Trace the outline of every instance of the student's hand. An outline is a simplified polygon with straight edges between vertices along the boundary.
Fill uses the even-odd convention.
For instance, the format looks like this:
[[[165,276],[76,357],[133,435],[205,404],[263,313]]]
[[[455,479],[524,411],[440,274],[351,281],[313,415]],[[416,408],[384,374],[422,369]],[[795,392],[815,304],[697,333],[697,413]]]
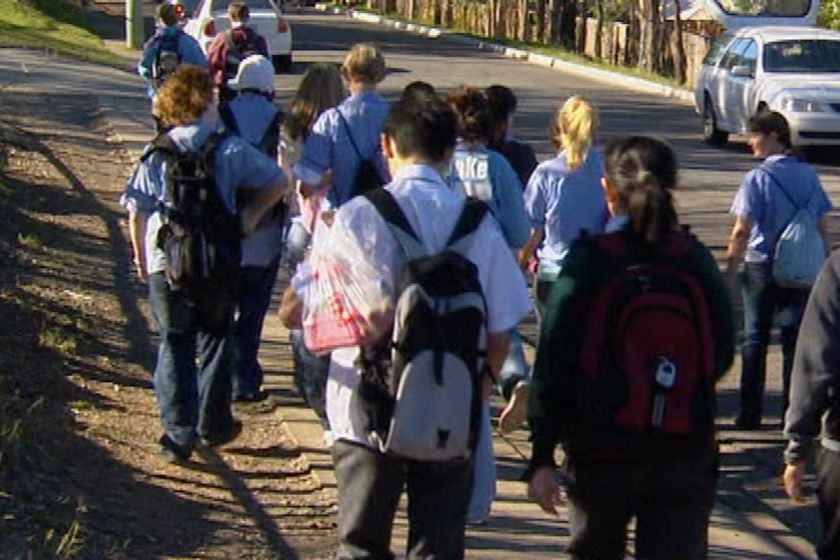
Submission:
[[[297,329],[301,328],[301,322],[303,306],[294,289],[290,286],[286,290],[282,296],[280,305],[278,309],[278,314],[283,325],[289,329]]]
[[[802,491],[802,480],[805,469],[805,462],[803,461],[786,465],[783,473],[782,480],[785,491],[788,497],[795,502],[801,502],[805,501]]]
[[[144,283],[147,281],[147,268],[146,263],[144,257],[135,257],[134,262],[135,270],[139,280]]]
[[[528,497],[539,505],[544,512],[554,515],[558,515],[557,507],[561,502],[561,496],[560,487],[557,480],[554,467],[545,466],[537,469],[533,474],[528,487]]]
[[[333,210],[327,210],[320,213],[320,218],[326,225],[331,227],[333,223],[335,211]]]

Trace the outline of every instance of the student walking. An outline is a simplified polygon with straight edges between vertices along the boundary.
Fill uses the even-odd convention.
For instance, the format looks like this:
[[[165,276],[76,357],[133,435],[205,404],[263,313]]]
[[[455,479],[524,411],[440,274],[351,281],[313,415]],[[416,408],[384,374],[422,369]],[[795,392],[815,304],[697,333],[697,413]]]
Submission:
[[[555,514],[560,495],[554,465],[555,446],[560,442],[566,455],[561,474],[569,497],[570,542],[567,550],[572,559],[622,560],[625,556],[627,525],[634,516],[636,557],[655,560],[698,560],[707,558],[707,532],[717,476],[717,447],[714,430],[714,385],[733,363],[734,335],[731,304],[723,278],[710,251],[694,237],[681,231],[671,196],[677,182],[677,163],[673,151],[662,142],[643,136],[611,141],[606,150],[604,185],[615,232],[578,239],[568,251],[546,307],[533,374],[529,412],[533,446],[530,468],[529,495],[547,512]]]
[[[785,436],[789,442],[784,455],[785,467],[783,478],[784,487],[789,497],[796,501],[803,501],[802,480],[807,462],[816,454],[817,476],[816,494],[823,531],[816,548],[819,560],[833,560],[840,557],[840,421],[840,410],[836,393],[840,378],[840,253],[834,252],[827,261],[812,290],[802,320],[792,369],[790,403],[785,419]],[[820,441],[815,453],[815,441],[818,437]]]
[[[552,140],[559,153],[556,157],[539,165],[532,175],[525,190],[525,206],[531,226],[531,235],[520,255],[520,265],[526,270],[536,253],[539,263],[534,284],[535,302],[538,320],[542,317],[554,281],[562,269],[571,245],[583,231],[596,236],[604,231],[608,215],[602,182],[603,160],[602,150],[594,146],[598,123],[597,109],[583,96],[573,96],[559,107],[552,124]],[[527,415],[528,385],[527,374],[503,376],[503,393],[508,403],[500,417],[500,430],[509,431],[522,424]]]
[[[234,329],[236,357],[232,383],[234,401],[255,402],[263,400],[268,395],[261,391],[263,372],[258,358],[263,322],[269,306],[282,252],[282,242],[287,206],[281,201],[265,214],[254,232],[243,238],[239,281],[237,291],[237,308]],[[235,78],[226,85],[238,94],[220,109],[222,119],[228,132],[239,136],[273,160],[277,159],[281,113],[274,104],[274,72],[270,60],[262,55],[253,55],[242,61]],[[246,197],[240,196],[240,204]]]
[[[325,196],[333,208],[337,208],[364,190],[383,185],[389,176],[380,147],[380,134],[389,110],[389,104],[376,90],[378,84],[385,78],[386,70],[385,60],[380,50],[375,45],[363,43],[353,46],[347,55],[341,68],[342,76],[349,82],[350,97],[341,102],[337,107],[326,110],[317,119],[305,143],[303,154],[294,167],[294,174],[301,183],[301,194],[305,197],[324,192],[324,177],[331,172],[331,185]]]
[[[433,269],[450,238],[458,242],[453,247],[459,257],[449,256],[465,266],[460,273],[443,277],[449,282],[476,274],[482,295],[486,305],[476,329],[487,332],[486,369],[477,364],[476,341],[459,338],[453,329],[450,341],[463,340],[471,357],[466,362],[452,361],[453,347],[443,352],[442,370],[437,370],[445,386],[454,388],[440,398],[464,394],[453,385],[466,370],[470,372],[469,401],[448,410],[449,415],[476,420],[480,384],[487,393],[507,351],[508,330],[517,324],[530,307],[524,280],[495,220],[482,213],[457,190],[450,189],[441,177],[456,143],[456,117],[445,103],[432,96],[411,96],[396,103],[385,124],[383,146],[393,180],[374,196],[357,197],[337,210],[332,227],[351,232],[373,270],[393,270],[396,277],[410,262],[424,262]],[[408,496],[409,533],[406,556],[411,559],[463,559],[465,520],[472,483],[470,454],[444,459],[409,459],[401,452],[382,453],[392,439],[383,440],[377,419],[383,411],[371,397],[374,377],[358,371],[359,347],[335,349],[331,355],[327,405],[330,423],[337,440],[332,449],[338,488],[338,534],[340,543],[337,558],[394,558],[390,545],[394,516],[404,486]],[[434,376],[421,376],[433,362],[402,352],[409,349],[394,346],[395,366],[402,355],[413,367],[405,373],[417,380],[413,390],[401,393],[400,399],[414,399],[419,408],[407,407],[425,416],[405,425],[393,416],[391,426],[410,441],[413,430],[431,422],[435,401],[424,399],[424,392],[437,386]],[[442,450],[448,449],[447,442],[468,440],[462,431],[441,431],[434,422],[432,434]],[[406,324],[396,323],[395,334],[422,327],[423,316],[408,315]],[[296,318],[294,288],[286,292],[283,307],[287,321]],[[406,249],[419,247],[402,237],[409,234],[423,249],[418,261]],[[332,248],[328,236],[314,239],[314,250]],[[391,201],[388,223],[382,211],[383,197]],[[389,333],[367,348],[390,343]],[[304,297],[306,282],[298,277],[292,284],[300,286]],[[455,235],[456,223],[463,227],[464,236]],[[461,332],[474,321],[459,322]],[[444,314],[440,319],[454,328]],[[480,217],[476,223],[468,216]]]
[[[173,72],[182,64],[190,64],[207,68],[207,60],[198,43],[195,39],[183,32],[178,22],[178,17],[173,4],[163,3],[156,8],[156,32],[146,43],[143,48],[143,54],[138,66],[138,72],[147,82],[147,94],[151,102],[151,112],[155,122],[155,128],[158,133],[162,131],[156,104],[157,92]]]
[[[198,439],[207,445],[222,445],[236,437],[242,426],[231,415],[231,331],[241,250],[240,232],[253,233],[265,213],[282,197],[286,182],[276,163],[238,137],[214,134],[216,120],[211,79],[206,71],[192,65],[177,69],[159,91],[160,118],[170,132],[158,136],[146,150],[127,185],[121,201],[128,210],[130,234],[138,275],[149,284],[149,303],[159,328],[160,344],[154,375],[154,386],[164,432],[159,441],[161,453],[171,461],[187,461]],[[239,209],[242,221],[237,217],[236,194],[252,189],[256,194],[247,206]]]
[[[492,85],[484,91],[488,100],[491,122],[491,136],[489,146],[503,155],[508,161],[516,172],[523,186],[527,184],[530,177],[538,164],[533,148],[528,144],[518,141],[514,135],[514,121],[517,109],[518,101],[515,95],[511,89],[502,85]]]
[[[761,427],[766,371],[766,355],[774,316],[778,310],[783,358],[782,372],[783,384],[783,418],[788,405],[791,369],[799,325],[809,292],[808,286],[793,287],[782,285],[774,279],[774,256],[779,241],[785,229],[801,208],[805,210],[825,240],[825,214],[831,210],[832,205],[813,168],[791,152],[790,128],[783,116],[775,112],[763,112],[748,120],[748,142],[754,157],[762,160],[761,164],[747,174],[733,202],[730,212],[735,218],[727,249],[727,278],[733,295],[739,285],[744,307],[744,339],[742,344],[741,405],[735,424],[740,429],[753,430]],[[738,270],[743,261],[743,269],[738,282]]]

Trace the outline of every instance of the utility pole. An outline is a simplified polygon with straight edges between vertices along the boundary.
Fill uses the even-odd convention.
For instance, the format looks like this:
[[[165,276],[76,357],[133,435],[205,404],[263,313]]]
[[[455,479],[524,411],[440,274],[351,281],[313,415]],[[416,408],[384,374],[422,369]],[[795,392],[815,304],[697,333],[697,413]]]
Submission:
[[[143,27],[142,0],[125,0],[126,26],[126,47],[134,49],[141,48],[143,41]]]

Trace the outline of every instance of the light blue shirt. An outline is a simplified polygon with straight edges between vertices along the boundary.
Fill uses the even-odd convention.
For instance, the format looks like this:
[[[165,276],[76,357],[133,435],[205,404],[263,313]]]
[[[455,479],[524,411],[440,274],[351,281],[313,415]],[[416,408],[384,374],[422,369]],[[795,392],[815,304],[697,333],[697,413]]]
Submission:
[[[208,62],[198,42],[192,37],[183,32],[177,24],[159,30],[146,42],[142,58],[138,65],[138,73],[148,81],[147,94],[151,100],[156,94],[156,90],[151,81],[155,58],[162,38],[168,38],[180,33],[177,45],[177,50],[181,57],[181,64],[190,64],[208,68]]]
[[[306,140],[302,156],[293,169],[295,176],[306,184],[319,185],[327,171],[332,171],[332,187],[328,195],[329,202],[336,207],[348,201],[352,194],[352,187],[361,161],[356,154],[348,134],[348,127],[362,157],[366,159],[372,159],[383,181],[387,181],[389,175],[384,157],[380,148],[380,135],[391,106],[379,93],[370,91],[348,97],[338,106],[326,110],[319,116]],[[348,126],[341,122],[338,111],[342,114]]]
[[[767,261],[774,249],[775,244],[782,232],[794,215],[796,208],[780,188],[784,188],[789,197],[800,207],[805,204],[817,222],[833,208],[832,204],[813,168],[796,157],[782,154],[768,156],[759,167],[748,172],[731,206],[730,213],[736,216],[748,218],[753,224],[744,261],[758,263]],[[781,186],[772,180],[770,174],[777,179]]]
[[[596,148],[590,151],[582,165],[574,171],[570,171],[565,153],[561,151],[557,157],[539,165],[531,176],[525,191],[525,205],[532,228],[545,230],[544,242],[538,252],[541,273],[558,273],[571,246],[583,229],[594,235],[604,232],[609,215],[601,181],[604,173],[603,152]]]
[[[465,194],[482,200],[488,205],[499,223],[509,246],[516,249],[523,247],[527,241],[529,233],[529,227],[522,196],[522,186],[518,176],[504,156],[481,145],[472,145],[459,141],[454,152],[447,181],[450,185]]]
[[[227,210],[232,214],[236,212],[236,193],[239,188],[261,188],[276,184],[282,180],[283,174],[275,162],[237,136],[230,136],[219,145],[214,161],[216,185]],[[157,246],[158,232],[161,226],[159,207],[166,199],[167,184],[166,175],[166,163],[160,154],[154,153],[144,162],[140,162],[135,169],[121,198],[121,204],[131,212],[140,212],[148,214],[145,240],[147,272],[153,274],[164,270],[164,254]],[[168,135],[181,150],[198,151],[213,131],[203,123],[196,122],[188,125],[176,127],[169,131]]]
[[[228,105],[236,122],[239,136],[255,147],[259,149],[259,145],[278,113],[278,109],[263,95],[248,92],[237,95]],[[267,267],[280,256],[282,249],[282,236],[283,224],[281,220],[275,219],[264,219],[256,231],[242,240],[242,266]]]

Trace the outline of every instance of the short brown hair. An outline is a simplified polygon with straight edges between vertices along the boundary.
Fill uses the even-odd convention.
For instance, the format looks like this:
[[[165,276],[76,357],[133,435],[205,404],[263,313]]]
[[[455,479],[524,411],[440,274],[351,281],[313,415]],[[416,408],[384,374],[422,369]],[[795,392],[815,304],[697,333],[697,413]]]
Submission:
[[[169,3],[164,3],[159,5],[156,12],[156,18],[168,27],[174,25],[177,21],[177,16],[176,11],[173,5]]]
[[[484,93],[473,87],[462,85],[450,94],[446,99],[456,114],[458,121],[458,136],[468,142],[480,142],[487,143],[490,139],[490,128],[491,122],[488,102]]]
[[[367,43],[360,43],[353,46],[348,53],[345,58],[341,68],[342,75],[349,80],[360,82],[370,85],[374,85],[380,82],[384,79],[386,71],[385,59],[378,47],[373,44]]]
[[[228,10],[228,14],[231,20],[240,23],[248,21],[250,16],[249,8],[245,2],[237,1],[230,4]]]
[[[165,126],[174,126],[183,125],[199,119],[213,101],[213,85],[209,73],[204,69],[198,66],[185,64],[177,68],[169,77],[158,91],[156,102],[157,115]]]

